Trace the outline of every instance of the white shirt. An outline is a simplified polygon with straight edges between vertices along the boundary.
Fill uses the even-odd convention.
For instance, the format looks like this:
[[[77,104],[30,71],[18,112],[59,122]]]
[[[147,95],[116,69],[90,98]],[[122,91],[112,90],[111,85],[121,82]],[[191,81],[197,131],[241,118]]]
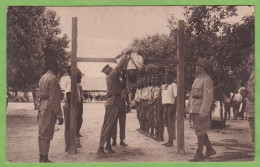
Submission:
[[[149,89],[150,88],[146,87],[144,89],[143,87],[142,96],[143,101],[144,100],[148,100],[149,96]]]
[[[140,89],[136,89],[135,97],[135,101],[137,102],[141,102],[140,101],[141,90]]]
[[[70,78],[66,84],[65,91],[65,96],[66,94],[66,93],[71,92],[71,81]],[[81,96],[79,88],[79,86],[77,83],[77,102],[81,102]]]
[[[154,96],[153,94],[154,98],[155,99],[159,98],[160,94],[160,87],[156,86],[154,88]]]
[[[162,88],[162,104],[173,104],[175,103],[175,99],[177,96],[177,85],[174,83],[173,83],[169,85],[168,84],[164,84]]]

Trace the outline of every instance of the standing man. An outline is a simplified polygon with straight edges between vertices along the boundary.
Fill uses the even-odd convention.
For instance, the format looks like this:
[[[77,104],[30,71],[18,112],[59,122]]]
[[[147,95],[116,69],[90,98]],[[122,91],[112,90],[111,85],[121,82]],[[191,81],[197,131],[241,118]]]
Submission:
[[[255,142],[255,77],[254,60],[255,60],[254,55],[251,55],[252,63],[252,72],[248,81],[247,86],[247,90],[248,92],[247,97],[246,114],[249,124],[252,134],[251,133],[252,141],[253,142]]]
[[[160,111],[162,111],[161,96],[160,85],[160,81],[158,77],[159,76],[155,76],[154,81],[155,82],[154,85],[155,85],[153,94],[154,102],[154,115],[155,129],[156,131],[155,136],[155,140],[163,141],[163,128],[164,127],[163,122],[163,113]]]
[[[153,94],[154,90],[154,76],[151,76],[149,79],[149,85],[148,92],[149,90],[148,97],[148,122],[149,120],[148,129],[149,137],[154,138],[155,138],[154,133],[154,106],[154,92]],[[149,129],[151,129],[150,133],[149,134]]]
[[[196,66],[196,72],[197,76],[192,86],[192,90],[191,93],[187,107],[188,111],[191,115],[192,120],[194,127],[198,140],[198,146],[197,151],[195,155],[191,160],[190,158],[190,162],[200,161],[204,158],[203,153],[203,148],[205,144],[207,150],[205,156],[206,157],[217,154],[216,153],[216,152],[212,147],[210,143],[209,138],[207,134],[207,116],[210,110],[213,100],[213,82],[209,75],[210,70],[211,66],[209,61],[208,60],[204,58],[200,58],[197,63]]]
[[[105,66],[102,70],[107,76],[106,75],[107,93],[107,99],[105,105],[105,113],[103,125],[101,131],[99,146],[97,153],[98,155],[102,156],[106,156],[104,149],[105,142],[107,142],[106,150],[107,149],[110,153],[114,152],[111,147],[110,143],[110,139],[112,134],[113,127],[116,126],[116,120],[118,116],[118,112],[123,109],[123,108],[125,104],[121,103],[123,102],[121,95],[122,91],[122,88],[120,82],[120,76],[127,59],[126,55],[123,55],[121,59],[117,66],[114,69],[108,65]]]
[[[68,152],[70,147],[70,123],[71,107],[70,102],[71,104],[71,80],[69,80],[66,85],[65,93],[66,99],[66,101],[63,107],[65,123],[64,138],[65,136],[65,152]],[[81,112],[83,112],[82,94],[81,93],[80,89],[79,84],[81,81],[82,75],[80,71],[78,69],[77,71],[77,102],[78,108],[77,106],[77,111],[76,116],[77,114],[76,129],[76,137],[79,133],[79,126],[80,122],[82,124],[83,119],[82,118],[82,114],[80,115],[80,111]],[[79,138],[77,137],[76,147],[79,148],[83,147],[81,146]],[[67,69],[69,76],[71,76],[71,67],[70,65]],[[80,120],[79,118],[81,116]]]
[[[165,75],[166,83],[162,88],[162,102],[164,110],[164,123],[167,128],[169,138],[168,142],[163,144],[166,147],[173,147],[173,140],[177,139],[176,138],[175,121],[176,123],[176,103],[177,91],[177,87],[176,83],[173,82],[176,77],[176,74],[175,77],[172,71],[167,71]]]
[[[39,124],[38,139],[39,151],[40,157],[39,162],[52,162],[48,160],[48,155],[50,146],[50,142],[53,138],[54,132],[54,128],[57,120],[57,118],[59,122],[58,126],[63,124],[63,116],[60,103],[61,98],[60,100],[61,91],[58,78],[55,76],[58,74],[59,70],[58,66],[58,62],[52,58],[53,59],[50,59],[46,60],[46,66],[48,70],[47,73],[42,76],[39,82],[39,89],[38,94],[40,101],[38,113],[38,126]]]
[[[128,91],[124,90],[127,88],[124,86],[125,87],[122,92],[121,94],[122,100],[122,108],[119,110],[117,119],[116,120],[116,126],[113,127],[112,133],[112,137],[113,141],[112,146],[116,146],[117,130],[117,125],[119,121],[120,135],[120,145],[122,146],[126,146],[128,145],[124,142],[125,138],[126,119],[127,108],[126,101],[126,93],[128,93]]]
[[[135,95],[135,105],[137,113],[137,118],[139,122],[139,127],[141,127],[136,130],[140,132],[141,132],[142,127],[141,124],[140,112],[141,108],[141,100],[140,102],[141,90],[140,79],[138,79],[137,82],[137,87]]]

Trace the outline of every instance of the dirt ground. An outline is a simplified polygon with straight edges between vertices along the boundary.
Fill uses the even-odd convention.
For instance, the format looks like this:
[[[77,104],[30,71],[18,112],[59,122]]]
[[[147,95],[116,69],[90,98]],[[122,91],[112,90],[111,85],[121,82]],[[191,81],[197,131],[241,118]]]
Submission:
[[[65,147],[64,136],[64,125],[60,126],[56,125],[54,137],[52,141],[49,155],[49,159],[55,162],[187,162],[195,153],[197,146],[197,140],[194,132],[192,128],[189,128],[189,119],[185,118],[185,155],[176,154],[176,141],[174,141],[174,147],[168,148],[161,145],[163,142],[156,141],[139,133],[136,129],[138,128],[138,123],[135,110],[127,114],[126,131],[126,142],[129,146],[123,147],[118,145],[112,148],[117,152],[105,158],[101,158],[96,154],[98,147],[101,128],[104,116],[104,103],[84,103],[83,125],[81,131],[82,136],[80,139],[83,147],[78,150],[78,154],[70,155],[64,151]],[[7,111],[7,162],[38,162],[37,126],[36,119],[37,111],[33,109],[33,103],[9,103]],[[217,154],[204,161],[216,162],[233,161],[239,162],[240,161],[254,161],[254,145],[251,141],[251,135],[248,123],[246,120],[228,120],[224,130],[214,129],[209,130],[208,134],[214,148],[217,152]],[[167,139],[167,131],[166,128],[164,138]]]

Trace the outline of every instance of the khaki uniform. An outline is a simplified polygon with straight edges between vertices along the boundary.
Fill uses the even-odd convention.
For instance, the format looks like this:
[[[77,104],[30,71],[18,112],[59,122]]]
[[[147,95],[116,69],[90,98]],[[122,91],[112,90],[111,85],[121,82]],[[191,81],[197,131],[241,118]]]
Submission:
[[[135,105],[137,113],[137,118],[139,122],[140,128],[141,130],[141,120],[140,116],[141,108],[141,98],[140,100],[141,93],[141,89],[136,89],[135,98]]]
[[[154,92],[154,87],[152,86],[150,86],[148,90],[149,91],[148,94],[148,133],[150,128],[151,128],[151,132],[153,135],[154,131],[154,125],[155,127],[154,118],[154,96],[153,98]]]
[[[247,97],[246,114],[248,118],[249,125],[252,132],[252,140],[254,143],[255,139],[255,72],[253,71],[249,79],[247,87],[248,94]]]
[[[63,118],[60,102],[60,98],[61,92],[59,82],[57,78],[53,73],[52,71],[47,71],[47,73],[41,77],[40,81],[39,82],[39,88],[38,95],[40,99],[40,103],[38,109],[39,109],[38,114],[38,124],[39,128],[38,135],[39,148],[40,154],[44,155],[48,155],[49,150],[50,142],[53,138],[54,132],[54,128],[58,117],[59,118]]]
[[[159,119],[159,111],[161,107],[161,100],[160,89],[157,85],[156,87],[155,85],[153,93],[154,103],[154,121],[156,133],[155,132],[156,136],[158,136],[159,138],[160,134]]]
[[[148,134],[149,126],[149,119],[148,121],[149,117],[149,110],[148,101],[149,95],[148,97],[149,93],[148,95],[149,91],[149,87],[145,87],[145,89],[144,87],[142,92],[143,106],[143,116],[145,133],[146,131]]]
[[[126,113],[127,109],[126,102],[125,97],[126,99],[125,92],[123,89],[121,96],[122,96],[122,108],[119,110],[117,119],[116,120],[116,126],[113,127],[112,134],[112,139],[115,140],[116,140],[117,136],[117,126],[119,120],[120,136],[120,140],[125,140],[125,136],[126,120]]]
[[[209,75],[205,73],[206,74],[199,75],[195,80],[192,86],[192,89],[187,108],[188,108],[188,111],[191,115],[196,134],[197,136],[201,136],[207,133],[207,116],[210,110],[213,100],[213,92],[214,94],[213,86],[213,82]]]
[[[141,130],[144,131],[145,131],[145,116],[144,111],[145,107],[145,103],[143,98],[144,88],[141,88],[140,91],[140,114],[141,126]]]
[[[70,79],[66,86],[65,93],[66,96],[68,92],[69,94],[65,103],[63,107],[64,117],[64,122],[65,128],[64,132],[65,144],[65,151],[69,151],[68,150],[70,146],[70,118],[71,112],[70,103],[71,93],[70,95],[71,87],[71,81]],[[83,113],[83,106],[81,94],[81,89],[82,89],[80,85],[78,83],[77,85],[77,111],[76,115],[77,119],[76,129],[76,133],[79,133],[79,130],[81,126],[83,120],[82,117],[82,114],[81,115],[81,119],[79,119],[79,117],[80,113]],[[82,121],[80,120],[82,119]]]
[[[111,73],[106,76],[107,92],[108,97],[105,104],[105,113],[103,125],[101,131],[99,146],[99,147],[103,148],[105,143],[106,142],[110,144],[111,137],[112,135],[112,131],[117,122],[116,121],[118,114],[119,111],[122,111],[125,106],[125,102],[124,104],[121,96],[122,90],[121,86],[120,85],[120,74],[123,67],[125,63],[126,57],[124,56],[119,63],[114,69]]]

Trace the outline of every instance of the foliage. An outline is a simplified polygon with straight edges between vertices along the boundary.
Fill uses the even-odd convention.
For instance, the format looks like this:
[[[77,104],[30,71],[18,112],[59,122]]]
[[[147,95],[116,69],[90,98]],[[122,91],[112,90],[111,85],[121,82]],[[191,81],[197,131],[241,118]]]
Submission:
[[[249,56],[254,51],[251,47],[254,43],[254,14],[251,16],[247,16],[242,19],[240,24],[238,23],[232,24],[225,22],[225,19],[233,16],[237,16],[237,10],[236,6],[184,6],[185,24],[185,41],[184,52],[186,65],[185,72],[185,88],[190,89],[195,76],[195,67],[197,60],[201,57],[207,58],[211,61],[214,72],[214,76],[215,86],[219,86],[219,90],[224,89],[228,91],[236,91],[237,87],[245,84],[249,75],[249,72],[246,63]],[[173,13],[170,19],[168,27],[172,30],[172,34],[176,33],[176,20]],[[221,93],[221,91],[215,91]]]
[[[68,46],[68,39],[66,35],[60,37],[61,31],[59,28],[59,18],[55,11],[48,10],[44,7],[8,7],[7,18],[7,85],[16,91],[20,90],[24,90],[29,87],[36,86],[40,78],[46,71],[44,64],[45,58],[51,56],[55,57],[60,63],[62,67],[66,67],[68,63],[68,58],[69,54],[65,50]]]

